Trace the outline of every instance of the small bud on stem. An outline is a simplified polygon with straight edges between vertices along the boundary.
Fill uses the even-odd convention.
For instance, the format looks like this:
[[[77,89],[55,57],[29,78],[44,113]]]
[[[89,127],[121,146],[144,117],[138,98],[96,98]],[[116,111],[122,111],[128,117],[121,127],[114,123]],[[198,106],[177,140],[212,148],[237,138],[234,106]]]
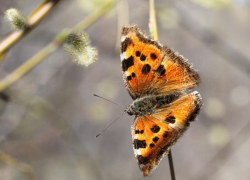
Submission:
[[[5,13],[5,16],[7,20],[11,22],[11,25],[14,30],[20,30],[24,28],[27,23],[27,18],[21,14],[21,12],[16,9],[12,8],[8,9]]]
[[[79,62],[77,63],[79,64],[87,66],[97,60],[96,55],[97,57],[97,50],[89,45],[90,43],[90,42],[89,38],[85,32],[81,31],[76,31],[78,32],[72,33],[67,37],[67,38],[64,44],[64,49],[74,60],[75,61]]]

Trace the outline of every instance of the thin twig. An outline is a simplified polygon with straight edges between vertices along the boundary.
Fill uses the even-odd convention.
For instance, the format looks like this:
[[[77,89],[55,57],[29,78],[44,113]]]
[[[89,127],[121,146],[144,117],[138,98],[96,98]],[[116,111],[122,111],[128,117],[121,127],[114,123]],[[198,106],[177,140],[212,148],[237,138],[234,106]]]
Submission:
[[[4,55],[7,51],[9,49],[22,38],[36,26],[55,6],[60,0],[44,0],[43,2],[38,5],[28,17],[28,20],[26,25],[25,28],[21,29],[22,30],[15,31],[8,36],[3,40],[0,43],[0,62],[1,62],[4,56]]]
[[[28,180],[32,180],[34,179],[32,173],[32,168],[31,166],[19,161],[16,159],[7,154],[2,151],[0,151],[0,160],[9,165],[15,168],[16,168],[25,174]]]
[[[175,175],[174,166],[172,156],[171,150],[170,149],[168,156],[169,164],[170,168],[171,178],[172,180],[176,180]]]
[[[149,23],[149,30],[151,34],[154,39],[154,40],[158,40],[158,36],[157,25],[155,11],[154,0],[150,0],[149,3],[150,12]]]
[[[155,12],[154,0],[150,0],[149,3],[150,12],[149,23],[149,30],[151,34],[154,39],[154,40],[158,40],[158,38],[157,24]],[[171,180],[176,180],[175,176],[174,165],[173,161],[172,156],[171,150],[170,149],[168,156],[170,170],[171,176]]]
[[[117,29],[117,36],[116,47],[115,45],[116,50],[120,50],[120,45],[121,41],[120,39],[122,27],[125,25],[129,25],[129,12],[128,1],[126,0],[120,0],[118,4],[117,5],[117,24],[118,22]]]
[[[115,4],[118,1],[114,0],[111,0],[98,9],[93,13],[77,25],[70,30],[69,29],[65,29],[60,32],[53,41],[44,48],[42,50],[32,57],[19,67],[2,80],[0,82],[0,92],[1,92],[7,88],[23,76],[33,68],[39,63],[47,57],[57,50],[64,41],[68,35],[74,31],[79,30],[85,29],[91,25],[96,21],[103,15],[109,11]]]

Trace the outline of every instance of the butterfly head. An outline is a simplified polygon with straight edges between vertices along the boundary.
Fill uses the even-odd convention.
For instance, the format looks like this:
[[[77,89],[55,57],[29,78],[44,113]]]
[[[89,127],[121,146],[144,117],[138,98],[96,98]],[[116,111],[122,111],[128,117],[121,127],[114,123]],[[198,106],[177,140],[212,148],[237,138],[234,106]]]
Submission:
[[[129,115],[131,115],[129,116],[135,115],[134,106],[133,108],[132,104],[128,106],[124,111],[125,112]]]

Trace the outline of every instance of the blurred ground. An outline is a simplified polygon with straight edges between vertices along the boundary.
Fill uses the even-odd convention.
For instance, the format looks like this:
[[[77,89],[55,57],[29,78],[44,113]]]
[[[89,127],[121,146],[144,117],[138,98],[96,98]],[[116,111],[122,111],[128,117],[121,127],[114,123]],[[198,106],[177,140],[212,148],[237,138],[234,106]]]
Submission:
[[[117,14],[114,10],[86,30],[93,44],[99,51],[98,61],[87,68],[73,63],[69,55],[63,52],[62,48],[45,60],[20,80],[4,92],[12,99],[8,102],[0,100],[0,150],[33,167],[34,180],[66,180],[70,179],[79,180],[121,180],[144,179],[139,169],[133,153],[130,131],[131,124],[133,117],[125,115],[97,139],[95,136],[124,111],[119,107],[92,96],[95,93],[126,106],[130,104],[132,100],[124,88],[121,72],[119,51],[115,49],[117,40]],[[213,0],[209,1],[193,0],[168,1],[156,0],[158,23],[159,39],[161,43],[177,50],[194,64],[194,68],[198,69],[203,83],[196,89],[200,92],[203,98],[204,105],[196,122],[192,123],[190,128],[172,149],[177,179],[194,180],[233,180],[237,179],[246,180],[250,178],[249,168],[250,146],[249,136],[250,132],[249,112],[250,104],[250,55],[249,47],[250,37],[250,0]],[[4,60],[0,65],[0,78],[3,78],[49,43],[56,34],[64,27],[72,27],[94,10],[96,4],[88,4],[93,1],[69,0],[64,0],[46,17],[38,27],[10,50]],[[8,22],[3,18],[5,10],[11,7],[16,7],[26,16],[41,0],[12,0],[6,1],[0,0],[0,39],[6,37],[11,31]],[[148,33],[148,0],[129,1],[129,22],[137,25]],[[0,162],[0,180],[24,180],[25,176],[17,169]],[[167,156],[148,179],[170,179]],[[95,1],[99,4],[104,1]]]

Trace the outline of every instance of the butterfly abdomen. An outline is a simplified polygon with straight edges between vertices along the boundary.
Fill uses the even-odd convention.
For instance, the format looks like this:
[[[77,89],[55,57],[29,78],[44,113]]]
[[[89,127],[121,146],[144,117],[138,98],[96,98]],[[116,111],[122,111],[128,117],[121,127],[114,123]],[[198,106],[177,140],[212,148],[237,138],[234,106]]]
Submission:
[[[169,104],[176,100],[180,97],[180,94],[170,94],[168,95],[161,95],[155,96],[155,99],[156,103],[155,108],[161,108],[159,107],[167,105]]]

